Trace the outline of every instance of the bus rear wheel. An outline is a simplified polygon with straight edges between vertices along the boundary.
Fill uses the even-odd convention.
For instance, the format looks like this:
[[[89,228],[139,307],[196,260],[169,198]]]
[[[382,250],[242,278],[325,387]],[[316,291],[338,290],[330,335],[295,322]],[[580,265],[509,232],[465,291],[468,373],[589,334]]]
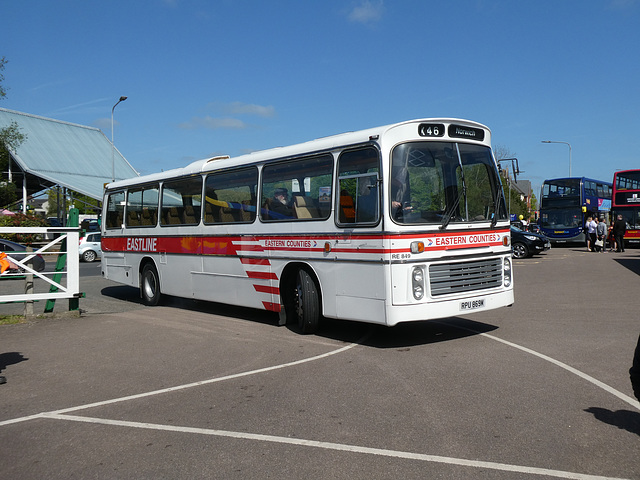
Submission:
[[[155,306],[159,304],[161,295],[159,280],[157,270],[153,264],[148,264],[143,267],[141,278],[141,287],[140,285],[141,296],[144,304],[148,306]]]
[[[310,334],[314,333],[318,330],[320,319],[320,301],[317,284],[305,269],[300,269],[297,274],[294,295],[294,311],[298,322],[298,326],[302,334]]]

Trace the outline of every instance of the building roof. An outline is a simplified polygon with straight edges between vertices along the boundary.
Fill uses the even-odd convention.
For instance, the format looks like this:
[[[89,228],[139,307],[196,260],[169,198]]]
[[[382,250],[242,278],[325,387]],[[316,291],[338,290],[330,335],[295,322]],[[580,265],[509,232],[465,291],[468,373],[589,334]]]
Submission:
[[[14,151],[9,151],[13,160],[12,170],[14,175],[21,173],[15,170],[16,164],[21,171],[26,173],[29,194],[54,186],[59,185],[98,200],[102,199],[104,184],[112,181],[112,154],[116,181],[139,176],[139,174],[120,153],[117,149],[113,149],[110,141],[99,128],[79,125],[0,108],[0,128],[8,127],[14,121],[27,139]]]

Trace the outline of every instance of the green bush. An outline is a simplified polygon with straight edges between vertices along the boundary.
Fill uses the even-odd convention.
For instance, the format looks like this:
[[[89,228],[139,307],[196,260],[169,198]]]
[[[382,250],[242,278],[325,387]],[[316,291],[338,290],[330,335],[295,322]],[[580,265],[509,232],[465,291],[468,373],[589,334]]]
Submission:
[[[4,215],[0,216],[0,227],[42,227],[47,226],[45,219],[29,214],[18,213],[14,215]],[[28,245],[41,240],[41,234],[23,234],[17,233],[15,234],[3,234],[2,236],[8,240]]]

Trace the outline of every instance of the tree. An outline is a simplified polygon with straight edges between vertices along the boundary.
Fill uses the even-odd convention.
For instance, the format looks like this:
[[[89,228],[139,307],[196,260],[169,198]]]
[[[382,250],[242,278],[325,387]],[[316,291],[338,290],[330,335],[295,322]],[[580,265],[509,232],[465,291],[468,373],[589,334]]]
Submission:
[[[96,214],[101,210],[99,201],[85,195],[69,190],[67,192],[66,205],[68,209],[72,205],[79,210],[79,214]],[[57,216],[59,211],[63,212],[65,215],[65,199],[60,195],[59,195],[57,190],[52,188],[47,191],[48,201],[47,216]],[[57,205],[59,201],[61,205]]]
[[[494,156],[500,167],[503,187],[509,212],[517,218],[521,215],[526,219],[530,219],[531,213],[526,202],[521,197],[518,191],[510,187],[514,179],[512,178],[514,175],[512,163],[507,161],[508,160],[517,158],[517,155],[506,146],[497,144],[493,148]],[[531,209],[535,210],[532,197]]]
[[[7,206],[16,201],[18,189],[15,184],[9,182],[7,174],[10,160],[10,150],[15,151],[26,139],[26,135],[20,132],[19,125],[13,121],[10,125],[0,129],[0,169],[2,181],[0,183],[0,206]],[[7,62],[4,56],[0,60],[0,99],[6,98],[6,89],[3,85],[4,77],[2,73]]]

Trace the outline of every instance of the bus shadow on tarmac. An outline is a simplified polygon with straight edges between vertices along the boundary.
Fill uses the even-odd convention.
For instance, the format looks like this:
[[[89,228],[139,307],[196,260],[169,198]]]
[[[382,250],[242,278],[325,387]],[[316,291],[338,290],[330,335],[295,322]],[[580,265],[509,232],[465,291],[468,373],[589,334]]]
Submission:
[[[496,326],[458,317],[451,317],[442,319],[403,323],[390,327],[359,322],[323,318],[316,336],[344,342],[357,343],[367,346],[382,349],[407,347],[456,340],[496,330]],[[262,324],[278,325],[279,315],[273,312],[219,303],[175,297],[164,295],[160,306],[214,315],[226,316]],[[143,305],[137,288],[126,286],[112,286],[101,289],[102,295],[127,302]],[[297,334],[298,328],[294,322],[284,327]]]
[[[362,344],[371,347],[384,349],[395,348],[404,348],[421,345],[452,341],[469,337],[496,330],[496,326],[458,317],[452,317],[443,319],[398,324],[394,327],[375,325],[370,326],[371,334],[364,339]]]

